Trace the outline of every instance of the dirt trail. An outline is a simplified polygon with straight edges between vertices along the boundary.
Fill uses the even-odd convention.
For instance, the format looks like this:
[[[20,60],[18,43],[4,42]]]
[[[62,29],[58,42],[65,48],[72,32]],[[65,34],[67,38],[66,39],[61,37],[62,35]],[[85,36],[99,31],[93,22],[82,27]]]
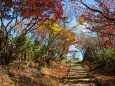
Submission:
[[[68,74],[64,79],[64,85],[62,86],[96,86],[93,80],[92,78],[91,80],[91,77],[88,72],[82,65],[80,61],[72,61],[68,64],[70,64],[70,69]]]

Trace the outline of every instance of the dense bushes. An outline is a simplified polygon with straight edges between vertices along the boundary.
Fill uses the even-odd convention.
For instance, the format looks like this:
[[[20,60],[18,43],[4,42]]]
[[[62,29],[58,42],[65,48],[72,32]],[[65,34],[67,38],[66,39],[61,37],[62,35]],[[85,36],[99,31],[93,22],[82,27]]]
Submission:
[[[43,46],[39,44],[35,44],[37,43],[28,37],[27,36],[23,36],[20,40],[20,36],[16,37],[12,37],[12,41],[9,41],[8,39],[7,46],[7,52],[4,51],[6,46],[5,46],[3,38],[0,39],[0,64],[4,64],[5,65],[10,64],[8,63],[14,60],[23,60],[34,61],[38,62],[42,64],[45,60],[46,59],[42,56],[45,56],[47,61],[49,58],[49,60],[53,58],[52,57],[54,57],[53,52],[55,55],[56,51],[54,50],[52,50],[52,51],[48,49],[45,48],[48,46]],[[52,54],[51,55],[51,57],[49,57],[45,55],[48,53]],[[3,34],[0,34],[1,38],[2,37],[1,35]]]
[[[35,44],[37,43],[28,37],[27,36],[23,36],[20,40],[20,36],[16,37],[13,38],[12,36],[12,41],[10,41],[8,40],[7,48],[7,52],[3,51],[5,50],[5,46],[3,38],[1,39],[0,40],[0,44],[1,42],[0,47],[0,64],[6,64],[4,65],[10,64],[8,63],[14,60],[23,60],[34,61],[38,62],[42,64],[44,61],[49,60],[53,58],[55,53],[57,52],[54,50],[50,51],[52,50],[46,49],[47,46],[43,46],[39,44]],[[50,53],[51,57],[46,56],[47,53]],[[43,57],[44,55],[45,57],[45,58]],[[46,57],[46,60],[45,59]]]
[[[115,46],[111,43],[110,45],[107,45],[107,41],[108,39],[110,43],[112,41],[110,40],[106,37],[107,38],[97,37],[98,36],[94,37],[89,36],[89,37],[86,35],[82,35],[82,39],[81,37],[79,40],[81,44],[80,49],[82,49],[83,53],[83,59],[84,57],[83,61],[87,61],[94,64],[96,68],[101,68],[115,70],[114,65],[115,67],[115,48],[112,46]]]
[[[115,65],[115,51],[114,53],[115,50],[112,48],[103,48],[105,49],[96,50],[88,52],[86,51],[84,54],[84,60],[89,60],[87,61],[95,63],[98,68],[98,66],[103,67],[108,67],[109,69],[109,67],[113,68]]]

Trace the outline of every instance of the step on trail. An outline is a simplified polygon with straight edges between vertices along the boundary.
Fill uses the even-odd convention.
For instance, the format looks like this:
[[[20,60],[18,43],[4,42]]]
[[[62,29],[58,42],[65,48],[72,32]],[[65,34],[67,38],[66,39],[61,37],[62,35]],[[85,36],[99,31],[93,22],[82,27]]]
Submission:
[[[72,61],[68,64],[70,64],[70,69],[68,75],[66,76],[65,77],[63,81],[64,81],[64,85],[62,86],[96,86],[92,76],[90,76],[88,72],[82,65],[80,61]]]

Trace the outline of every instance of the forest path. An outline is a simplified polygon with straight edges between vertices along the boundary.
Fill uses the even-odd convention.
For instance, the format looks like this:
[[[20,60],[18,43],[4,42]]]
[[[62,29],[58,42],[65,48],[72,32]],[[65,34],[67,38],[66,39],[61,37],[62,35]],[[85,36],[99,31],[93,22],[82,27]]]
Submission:
[[[70,68],[68,75],[64,78],[64,85],[62,86],[96,86],[92,77],[86,69],[86,68],[82,66],[81,61],[77,61],[79,60],[75,61],[71,61],[70,64],[69,62]]]

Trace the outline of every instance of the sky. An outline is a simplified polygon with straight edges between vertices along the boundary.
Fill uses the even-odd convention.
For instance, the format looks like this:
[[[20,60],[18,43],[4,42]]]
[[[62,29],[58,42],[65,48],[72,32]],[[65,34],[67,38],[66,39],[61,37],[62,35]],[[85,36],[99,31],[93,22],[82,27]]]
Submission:
[[[64,4],[65,5],[63,9],[64,9],[64,17],[65,15],[70,17],[68,20],[69,23],[66,25],[70,28],[74,26],[76,26],[76,29],[73,31],[77,34],[81,33],[81,32],[86,34],[89,35],[94,35],[94,32],[93,34],[89,32],[92,32],[86,29],[83,29],[87,26],[89,26],[87,25],[89,24],[85,23],[86,26],[82,25],[81,25],[77,22],[77,18],[81,15],[77,12],[77,10],[80,10],[78,9],[77,8],[75,13],[75,9],[72,9],[70,5],[72,3],[70,1],[72,0],[63,0],[65,1]],[[70,45],[72,46],[69,46],[69,50],[77,50],[79,51],[75,53],[76,58],[84,59],[83,58],[81,51],[80,53],[79,50],[77,48],[76,49],[74,45]],[[94,0],[87,0],[84,2],[90,5],[94,5],[97,3],[94,3]],[[72,53],[68,53],[67,56],[67,57],[71,57],[72,55]],[[84,6],[80,4],[79,6]]]
[[[80,34],[81,32],[87,34],[88,35],[92,35],[89,33],[90,31],[86,29],[83,29],[89,24],[85,23],[86,26],[82,25],[80,25],[74,18],[69,24],[70,28],[72,26],[77,26],[75,30],[73,32],[77,33],[75,34]],[[82,53],[81,53],[79,49],[77,49],[74,45],[70,45],[72,46],[69,46],[69,50],[77,50],[79,52],[75,52],[75,57],[78,58],[83,59]],[[69,53],[68,52],[67,57],[72,57],[72,54],[74,53]],[[77,39],[77,36],[76,37]]]

